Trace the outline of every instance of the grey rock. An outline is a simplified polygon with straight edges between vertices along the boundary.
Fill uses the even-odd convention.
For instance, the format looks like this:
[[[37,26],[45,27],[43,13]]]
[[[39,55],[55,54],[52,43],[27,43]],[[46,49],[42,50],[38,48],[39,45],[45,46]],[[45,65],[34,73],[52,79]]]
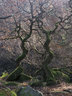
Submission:
[[[21,87],[17,93],[17,96],[43,96],[43,94],[41,92],[34,89],[29,86],[25,87]]]
[[[62,90],[69,93],[72,93],[72,89],[64,89],[66,90]]]
[[[3,72],[6,71],[9,73],[13,71],[16,67],[16,63],[14,59],[14,55],[10,54],[12,53],[7,50],[3,48],[0,48],[0,74],[1,76]]]

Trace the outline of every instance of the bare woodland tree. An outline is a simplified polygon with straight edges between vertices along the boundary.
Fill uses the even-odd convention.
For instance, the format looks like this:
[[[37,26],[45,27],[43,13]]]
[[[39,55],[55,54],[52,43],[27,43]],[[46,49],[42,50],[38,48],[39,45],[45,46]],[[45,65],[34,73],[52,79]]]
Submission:
[[[59,27],[60,31],[62,29],[66,31],[67,29],[68,31],[68,29],[64,27],[64,25],[65,21],[72,17],[72,13],[71,12],[69,16],[65,16],[65,18],[61,17],[56,14],[55,15],[58,20],[57,21],[52,29],[47,29],[46,27],[48,23],[47,21],[48,17],[46,16],[50,15],[51,12],[53,12],[53,8],[55,8],[55,6],[53,6],[51,1],[49,0],[27,0],[22,3],[24,3],[21,7],[20,4],[17,0],[16,4],[17,2],[17,14],[19,13],[18,17],[15,17],[15,15],[11,15],[6,17],[1,17],[0,19],[4,19],[8,18],[12,16],[12,17],[14,21],[15,27],[14,31],[11,32],[11,33],[13,32],[13,35],[15,31],[15,36],[13,37],[7,38],[3,40],[10,39],[15,39],[19,38],[21,42],[21,46],[20,46],[22,50],[22,54],[16,59],[17,65],[17,66],[21,64],[19,63],[25,58],[28,53],[28,49],[25,46],[26,43],[31,41],[28,41],[32,34],[32,33],[36,31],[41,38],[41,35],[39,34],[44,34],[45,36],[45,41],[46,42],[42,43],[43,49],[44,47],[44,52],[40,52],[36,49],[35,49],[37,53],[41,54],[43,59],[42,62],[41,71],[43,71],[44,76],[46,79],[47,82],[49,79],[49,75],[53,75],[49,67],[48,69],[48,64],[50,64],[53,58],[53,53],[50,49],[49,45],[51,40],[50,41],[50,36],[55,33],[58,29]],[[72,10],[72,7],[70,2],[72,1],[70,0],[69,4],[71,9],[69,10]],[[15,10],[12,10],[13,14],[14,13],[13,11]],[[21,26],[24,25],[24,28]],[[52,76],[52,80],[54,77]]]

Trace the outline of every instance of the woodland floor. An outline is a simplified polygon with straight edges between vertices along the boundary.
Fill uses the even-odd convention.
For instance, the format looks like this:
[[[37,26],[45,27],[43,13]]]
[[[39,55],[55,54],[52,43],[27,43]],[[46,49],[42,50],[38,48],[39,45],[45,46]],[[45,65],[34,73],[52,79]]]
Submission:
[[[44,95],[45,96],[72,96],[72,84],[65,83],[61,83],[61,84],[51,86],[39,87],[32,87],[35,89],[41,91]],[[17,87],[15,86],[7,86],[11,89],[15,89]],[[20,86],[27,86],[26,83],[21,83]],[[5,87],[1,85],[1,82],[0,85],[0,89],[3,88]]]
[[[40,87],[38,88],[39,87],[34,88],[40,91],[45,95],[43,96],[72,96],[72,84],[62,83],[57,85],[56,85],[48,87],[49,86],[45,87]]]

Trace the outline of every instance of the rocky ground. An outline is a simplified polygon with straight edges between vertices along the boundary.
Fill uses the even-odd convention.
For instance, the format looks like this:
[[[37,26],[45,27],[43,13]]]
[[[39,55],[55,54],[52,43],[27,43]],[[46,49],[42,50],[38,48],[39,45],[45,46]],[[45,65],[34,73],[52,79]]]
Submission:
[[[43,96],[72,96],[72,84],[61,83],[61,84],[56,85],[48,87],[49,86],[45,87],[36,87],[35,89],[39,90],[40,91],[45,95]]]
[[[34,89],[42,92],[44,96],[72,96],[72,84],[64,83],[63,81],[63,83],[56,85],[51,86],[39,87],[33,87]],[[0,84],[0,89],[8,87],[7,88],[13,89],[11,90],[16,89],[17,89],[17,86],[2,86],[1,82]],[[18,87],[18,88],[24,86],[25,87],[29,85],[25,82],[24,83],[20,83]]]

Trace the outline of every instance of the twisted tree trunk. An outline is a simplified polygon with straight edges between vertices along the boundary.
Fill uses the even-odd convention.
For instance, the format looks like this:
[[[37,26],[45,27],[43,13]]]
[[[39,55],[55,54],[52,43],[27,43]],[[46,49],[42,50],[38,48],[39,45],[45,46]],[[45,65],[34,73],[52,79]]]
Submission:
[[[31,25],[30,23],[30,33],[26,35],[26,37],[22,39],[22,38],[19,33],[20,31],[20,26],[19,29],[17,32],[18,36],[21,41],[21,45],[22,53],[16,60],[17,64],[17,66],[19,66],[21,61],[25,58],[28,52],[28,51],[25,47],[25,42],[30,38],[32,33],[33,21],[30,21]]]
[[[49,67],[48,68],[48,64],[50,64],[53,58],[53,54],[51,50],[50,49],[49,45],[51,40],[50,39],[50,32],[44,30],[43,32],[46,36],[46,40],[43,47],[44,47],[45,51],[45,55],[44,53],[45,57],[45,58],[42,64],[42,68],[45,72],[46,81],[48,81],[50,77],[54,78],[53,77],[52,73]]]
[[[18,66],[19,66],[21,61],[25,58],[28,52],[28,51],[25,47],[25,42],[22,42],[21,40],[21,44],[22,54],[16,59],[17,65]]]

